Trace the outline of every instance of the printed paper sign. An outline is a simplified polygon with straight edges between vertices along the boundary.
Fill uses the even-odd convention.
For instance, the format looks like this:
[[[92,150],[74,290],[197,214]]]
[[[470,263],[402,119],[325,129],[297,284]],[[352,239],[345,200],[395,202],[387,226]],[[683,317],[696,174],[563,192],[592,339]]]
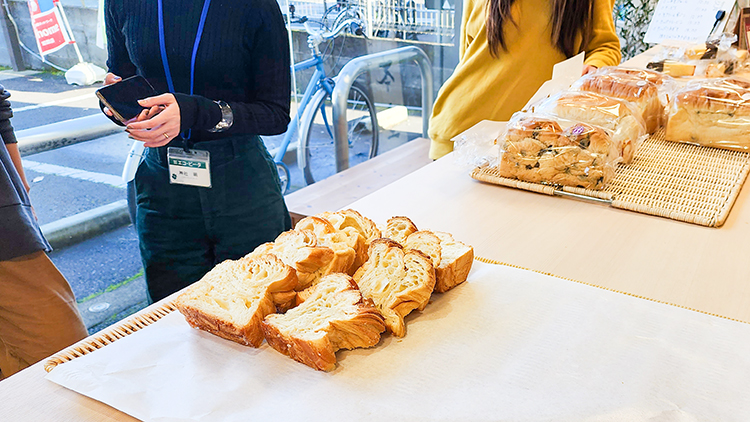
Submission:
[[[27,0],[31,17],[32,26],[39,51],[42,56],[58,50],[71,42],[67,32],[63,26],[61,17],[59,12],[52,0]]]
[[[717,11],[723,10],[728,16],[737,0],[659,0],[650,24],[644,38],[645,43],[659,43],[666,40],[675,40],[699,43],[705,42],[716,22]]]

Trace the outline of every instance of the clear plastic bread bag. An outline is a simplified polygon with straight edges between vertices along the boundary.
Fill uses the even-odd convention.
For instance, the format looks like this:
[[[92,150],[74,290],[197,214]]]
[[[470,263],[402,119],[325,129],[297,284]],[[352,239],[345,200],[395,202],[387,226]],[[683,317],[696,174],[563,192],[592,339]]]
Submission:
[[[619,161],[620,152],[609,130],[585,123],[565,119],[542,113],[518,112],[513,115],[504,134],[499,138],[500,154],[498,169],[501,176],[520,180],[525,182],[559,186],[566,186],[600,190],[614,177],[616,165]]]
[[[497,166],[498,152],[497,137],[468,131],[455,138],[453,154],[454,164],[467,170],[472,170],[477,167],[490,166]]]
[[[632,103],[613,97],[586,91],[562,91],[543,100],[532,107],[532,111],[544,113],[605,128],[611,131],[613,141],[617,144],[623,164],[628,164],[632,162],[640,145],[648,136],[645,124],[638,109]]]
[[[639,70],[634,72],[627,68],[611,67],[605,67],[594,72],[583,76],[570,87],[572,91],[586,91],[614,97],[633,103],[639,111],[645,123],[648,133],[654,133],[665,124],[666,116],[666,107],[668,103],[668,88],[664,88],[663,95],[656,81],[658,74],[654,75],[646,71]],[[669,81],[661,77],[661,85],[666,84],[669,88]]]
[[[694,80],[675,93],[669,108],[669,118],[665,134],[667,140],[745,152],[750,151],[750,80],[737,77]]]

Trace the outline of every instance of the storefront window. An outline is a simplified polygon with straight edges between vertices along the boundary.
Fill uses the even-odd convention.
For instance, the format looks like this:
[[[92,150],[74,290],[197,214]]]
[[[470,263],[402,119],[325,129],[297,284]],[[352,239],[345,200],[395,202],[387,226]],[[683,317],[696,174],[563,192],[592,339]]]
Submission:
[[[432,76],[433,99],[442,83],[449,77],[458,61],[457,23],[460,19],[460,0],[451,0],[278,0],[288,26],[293,59],[297,66],[319,54],[326,78],[335,78],[346,64],[355,58],[409,46],[421,49],[429,59]],[[375,154],[381,154],[422,135],[422,79],[420,68],[414,60],[384,59],[379,60],[375,68],[361,73],[357,78],[350,93],[347,110],[350,167]],[[308,65],[293,71],[292,117],[297,119],[299,126],[289,143],[283,160],[290,172],[290,189],[296,189],[335,173],[332,109],[329,99],[318,103],[315,96],[305,105],[304,100],[309,81],[314,77],[318,83],[319,75],[315,75],[315,64],[307,61]],[[273,155],[283,148],[284,136],[278,136],[266,141]],[[304,121],[305,109],[316,107],[318,111],[313,115],[311,129],[307,130],[308,121]],[[308,163],[295,152],[299,145],[310,148]],[[344,28],[334,39],[311,38],[309,32],[320,33],[324,37]],[[377,120],[377,135],[371,134],[373,120]]]

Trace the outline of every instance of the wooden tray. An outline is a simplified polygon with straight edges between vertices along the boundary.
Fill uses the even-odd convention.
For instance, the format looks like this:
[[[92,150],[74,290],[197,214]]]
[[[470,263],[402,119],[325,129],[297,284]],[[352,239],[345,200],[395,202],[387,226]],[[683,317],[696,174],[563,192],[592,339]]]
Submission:
[[[609,204],[613,207],[710,227],[719,227],[723,225],[735,201],[750,170],[750,153],[725,150],[680,143],[664,141],[663,130],[648,138],[640,147],[633,162],[628,165],[618,165],[614,178],[602,191],[529,183],[500,176],[496,167],[479,167],[472,170],[471,177],[479,181],[551,195],[570,196]]]

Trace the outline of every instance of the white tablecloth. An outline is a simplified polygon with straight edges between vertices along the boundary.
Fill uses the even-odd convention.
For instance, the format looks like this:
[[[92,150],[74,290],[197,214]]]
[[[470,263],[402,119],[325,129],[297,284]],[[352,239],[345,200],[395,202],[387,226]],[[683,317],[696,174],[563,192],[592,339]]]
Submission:
[[[188,327],[179,313],[173,313],[145,329],[83,357],[56,367],[47,379],[108,404],[139,419],[151,421],[246,421],[250,420],[363,421],[641,421],[750,420],[750,325],[710,316],[524,270],[475,262],[468,282],[445,294],[435,294],[425,311],[407,317],[407,335],[401,340],[386,334],[375,348],[338,352],[339,366],[330,373],[316,371],[284,356],[264,344],[260,349],[245,347]]]

